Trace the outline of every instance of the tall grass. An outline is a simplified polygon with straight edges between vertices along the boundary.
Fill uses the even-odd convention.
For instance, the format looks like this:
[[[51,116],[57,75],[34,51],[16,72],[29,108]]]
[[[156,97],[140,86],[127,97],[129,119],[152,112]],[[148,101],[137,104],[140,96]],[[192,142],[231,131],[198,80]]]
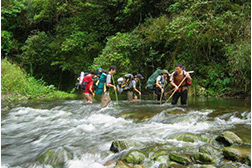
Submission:
[[[18,100],[39,99],[43,99],[64,98],[73,98],[75,95],[60,91],[57,91],[56,89],[53,85],[47,86],[43,80],[37,80],[33,77],[28,75],[26,72],[16,65],[11,63],[5,59],[1,61],[1,92],[2,100],[9,100],[13,101]]]

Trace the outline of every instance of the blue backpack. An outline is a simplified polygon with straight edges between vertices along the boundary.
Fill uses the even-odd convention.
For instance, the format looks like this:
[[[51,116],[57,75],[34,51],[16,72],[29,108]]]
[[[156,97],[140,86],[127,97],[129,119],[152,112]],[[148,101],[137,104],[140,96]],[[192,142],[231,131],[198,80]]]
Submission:
[[[108,74],[104,73],[102,73],[100,77],[99,82],[96,89],[96,93],[97,95],[101,95],[104,91],[104,89],[106,81]]]

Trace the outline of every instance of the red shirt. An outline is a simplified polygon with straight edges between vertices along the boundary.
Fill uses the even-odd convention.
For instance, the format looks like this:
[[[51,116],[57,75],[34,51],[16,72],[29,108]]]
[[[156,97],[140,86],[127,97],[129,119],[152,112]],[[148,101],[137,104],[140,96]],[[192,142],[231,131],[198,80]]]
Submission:
[[[86,82],[87,83],[85,88],[84,93],[90,93],[89,88],[93,85],[93,81],[91,76],[89,75],[85,76],[83,79],[83,83]],[[92,89],[93,91],[93,88]]]

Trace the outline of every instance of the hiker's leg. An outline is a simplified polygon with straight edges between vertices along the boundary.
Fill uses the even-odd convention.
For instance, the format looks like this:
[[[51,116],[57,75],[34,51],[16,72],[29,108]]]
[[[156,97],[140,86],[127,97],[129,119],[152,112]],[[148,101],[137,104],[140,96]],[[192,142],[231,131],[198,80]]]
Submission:
[[[179,91],[176,91],[172,98],[172,103],[170,104],[174,105],[177,104],[178,98],[179,100],[180,95]]]
[[[160,101],[161,93],[161,89],[157,87],[155,89],[155,93],[157,96],[157,100]]]
[[[110,102],[111,101],[110,97],[109,92],[104,92],[103,94],[102,92],[101,101],[101,108],[103,108],[107,106]]]
[[[132,101],[133,99],[133,91],[127,91],[127,95],[128,101]]]
[[[181,105],[186,105],[187,99],[188,90],[186,89],[182,91],[181,92]]]

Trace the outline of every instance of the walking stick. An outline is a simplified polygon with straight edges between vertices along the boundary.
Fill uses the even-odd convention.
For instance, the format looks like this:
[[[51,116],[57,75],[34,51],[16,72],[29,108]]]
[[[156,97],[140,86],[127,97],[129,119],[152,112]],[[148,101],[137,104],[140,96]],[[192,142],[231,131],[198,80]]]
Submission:
[[[175,93],[177,90],[174,90],[174,91],[171,95],[167,100],[165,103],[167,103]],[[185,76],[184,78],[180,83],[178,86],[178,88],[179,88],[186,78]]]
[[[142,95],[141,88],[141,81],[139,81],[139,88]],[[141,101],[141,95],[139,95],[140,99]]]
[[[116,103],[118,106],[118,99],[117,94],[117,90],[115,90]],[[114,78],[112,74],[111,76],[112,76],[113,83],[115,84]]]

